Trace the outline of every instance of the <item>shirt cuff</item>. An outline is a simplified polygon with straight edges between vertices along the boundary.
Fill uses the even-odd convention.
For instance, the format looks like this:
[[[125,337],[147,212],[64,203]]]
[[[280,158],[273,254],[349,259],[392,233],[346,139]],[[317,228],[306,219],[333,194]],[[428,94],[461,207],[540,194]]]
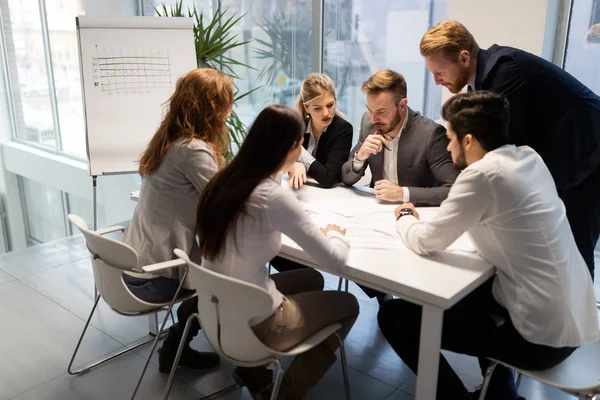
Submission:
[[[410,192],[408,188],[404,186],[403,189],[403,202],[407,203],[410,202]]]
[[[352,168],[354,173],[359,173],[360,171],[363,167],[366,161],[361,161],[356,159],[356,152],[353,157]]]
[[[316,162],[316,160],[307,150],[303,148],[301,154],[298,159],[298,162],[302,163],[305,167],[307,171],[310,167],[315,160]]]
[[[348,240],[344,234],[343,236],[340,232],[329,230],[326,234],[327,238],[331,240],[338,240],[342,242],[348,249],[349,244]]]
[[[402,238],[406,245],[406,236],[407,232],[412,225],[419,222],[419,219],[412,215],[405,215],[396,220],[395,227],[396,231]]]

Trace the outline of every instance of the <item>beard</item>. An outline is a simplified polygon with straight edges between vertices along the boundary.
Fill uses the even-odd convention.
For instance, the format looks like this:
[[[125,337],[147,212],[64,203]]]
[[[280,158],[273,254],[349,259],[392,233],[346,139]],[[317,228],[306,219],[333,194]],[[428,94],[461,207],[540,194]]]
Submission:
[[[460,171],[464,170],[468,165],[466,161],[466,158],[464,149],[461,146],[461,150],[459,154],[453,162],[454,167]]]
[[[451,93],[456,94],[462,91],[462,90],[468,83],[469,76],[469,72],[467,68],[460,68],[457,76],[455,81],[450,83],[446,86]]]
[[[397,109],[396,112],[395,116],[390,123],[383,126],[379,129],[382,134],[386,134],[390,132],[395,129],[402,120],[401,111],[400,113]]]

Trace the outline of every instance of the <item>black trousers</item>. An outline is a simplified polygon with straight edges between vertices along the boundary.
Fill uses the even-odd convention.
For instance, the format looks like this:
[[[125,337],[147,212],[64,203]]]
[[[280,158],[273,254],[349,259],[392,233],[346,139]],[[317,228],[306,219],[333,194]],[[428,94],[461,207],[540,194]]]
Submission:
[[[577,245],[590,271],[593,280],[594,277],[594,251],[597,244],[600,233],[600,168],[599,168],[576,187],[567,189],[559,189],[558,193],[565,205],[567,217]]]
[[[442,349],[478,357],[483,375],[488,365],[487,357],[499,359],[516,367],[533,370],[553,367],[565,359],[573,352],[575,348],[555,348],[534,344],[526,340],[517,332],[510,319],[507,311],[494,300],[491,291],[493,279],[491,279],[444,313],[442,340]],[[385,303],[379,308],[378,321],[381,331],[401,359],[416,373],[417,369],[420,337],[421,307],[400,299],[396,299]],[[437,400],[465,400],[470,399],[468,391],[444,357],[440,355],[437,395]],[[518,399],[512,371],[498,365],[493,374],[486,399],[501,400]]]

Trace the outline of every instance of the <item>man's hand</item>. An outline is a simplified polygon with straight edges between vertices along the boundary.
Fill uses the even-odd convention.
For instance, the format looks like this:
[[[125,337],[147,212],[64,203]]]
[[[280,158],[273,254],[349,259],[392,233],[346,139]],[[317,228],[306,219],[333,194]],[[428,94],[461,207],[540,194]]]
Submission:
[[[356,157],[357,161],[364,161],[368,159],[372,154],[376,154],[384,149],[388,145],[388,141],[380,134],[375,133],[368,136],[367,137],[358,151]]]
[[[322,233],[326,235],[328,231],[334,231],[344,235],[346,234],[346,230],[344,227],[344,229],[337,225],[331,224],[329,224],[325,227],[319,229],[323,232]]]
[[[289,181],[289,187],[297,189],[301,188],[307,180],[306,170],[305,165],[297,161],[293,166],[288,173]]]
[[[403,188],[394,184],[388,180],[380,180],[375,183],[374,189],[375,195],[377,200],[381,200],[389,202],[399,202],[403,201]]]
[[[401,210],[404,209],[408,208],[412,210],[416,218],[419,219],[419,215],[415,207],[412,203],[404,203],[396,208],[394,214],[396,219],[398,219]]]

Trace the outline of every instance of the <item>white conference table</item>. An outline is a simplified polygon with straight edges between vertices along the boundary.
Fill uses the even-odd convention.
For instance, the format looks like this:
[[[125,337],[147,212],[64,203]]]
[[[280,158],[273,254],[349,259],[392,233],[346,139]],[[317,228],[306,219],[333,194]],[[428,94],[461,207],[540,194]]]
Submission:
[[[361,187],[324,189],[306,185],[295,193],[314,220],[321,226],[329,222],[338,224],[347,229],[347,236],[350,242],[350,250],[346,268],[340,272],[328,270],[316,264],[295,242],[283,235],[280,256],[336,275],[386,293],[398,296],[423,307],[417,381],[416,400],[435,400],[436,391],[442,330],[443,313],[488,279],[494,275],[494,268],[474,253],[470,239],[465,234],[448,249],[428,257],[416,255],[405,246],[395,232],[393,211],[396,205],[383,205],[376,200],[371,189]],[[422,219],[430,218],[437,212],[437,208],[418,208]],[[285,179],[281,185],[288,185]]]
[[[386,293],[392,294],[422,306],[421,336],[417,379],[416,400],[435,400],[436,392],[442,331],[443,313],[495,274],[494,268],[474,253],[469,239],[464,235],[447,250],[426,257],[417,255],[404,246],[399,236],[395,233],[393,211],[396,205],[381,204],[375,199],[371,189],[358,186],[323,189],[309,184],[294,193],[317,224],[323,226],[328,223],[335,223],[347,229],[347,237],[350,242],[350,250],[346,268],[342,271],[332,271],[314,263],[311,257],[289,238],[283,234],[280,256],[341,277]],[[422,219],[432,218],[438,208],[418,208]],[[139,197],[139,192],[131,192],[130,198],[136,202]],[[282,186],[287,187],[287,180],[283,179]]]

